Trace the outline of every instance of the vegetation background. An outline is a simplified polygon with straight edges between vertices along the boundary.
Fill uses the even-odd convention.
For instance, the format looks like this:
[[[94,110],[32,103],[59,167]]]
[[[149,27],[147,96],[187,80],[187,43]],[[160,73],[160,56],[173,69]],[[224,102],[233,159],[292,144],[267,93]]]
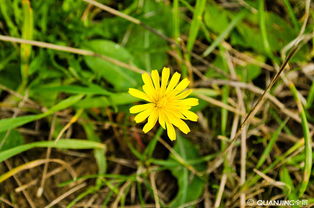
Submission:
[[[314,131],[314,47],[313,30],[314,4],[309,0],[129,0],[122,1],[100,0],[0,0],[0,198],[0,207],[207,207],[245,207],[247,199],[260,200],[282,199],[290,200],[305,199],[308,207],[314,204],[314,182],[312,167],[312,138]],[[192,130],[188,135],[179,135],[175,142],[171,142],[164,131],[157,125],[149,134],[143,134],[141,125],[137,125],[128,111],[129,107],[140,101],[127,94],[128,87],[139,88],[142,84],[140,73],[154,69],[160,70],[164,65],[192,80],[193,96],[199,98],[201,104],[192,110],[199,115],[199,123],[189,123]],[[254,106],[261,97],[260,106]]]

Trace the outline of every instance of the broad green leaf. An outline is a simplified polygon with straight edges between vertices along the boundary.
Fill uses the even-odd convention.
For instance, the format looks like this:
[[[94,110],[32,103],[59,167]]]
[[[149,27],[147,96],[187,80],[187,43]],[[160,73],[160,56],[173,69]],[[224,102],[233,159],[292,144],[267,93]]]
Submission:
[[[56,91],[50,91],[49,93],[45,92],[38,91],[36,90],[42,87],[48,87],[46,88],[60,86],[62,81],[57,78],[52,81],[46,83],[45,85],[46,81],[44,77],[43,80],[40,76],[35,80],[33,81],[29,88],[30,88],[30,97],[35,100],[43,106],[50,107],[54,105],[57,101],[58,100],[58,96],[60,93]],[[52,73],[49,75],[52,77],[55,75]]]
[[[246,14],[246,12],[241,12],[237,14],[223,31],[211,44],[208,48],[204,51],[203,56],[207,56],[229,35],[237,24],[243,19]]]
[[[149,71],[155,69],[160,69],[167,64],[167,55],[168,45],[166,41],[162,38],[156,35],[139,25],[131,25],[126,32],[130,34],[128,38],[126,43],[126,47],[132,54],[141,67]],[[143,3],[143,14],[139,18],[144,24],[151,26],[156,30],[161,33],[165,34],[169,34],[172,29],[171,24],[171,11],[169,7],[163,3],[159,3],[154,0],[144,0]]]
[[[261,33],[258,20],[258,14],[248,14],[244,21],[237,26],[238,33],[232,33],[231,40],[231,44],[237,46],[235,45],[240,45],[244,47],[249,47],[253,49],[258,53],[267,54],[264,47],[263,43],[263,39]],[[265,22],[267,30],[267,35],[269,44],[272,51],[273,52],[280,50],[289,42],[296,37],[296,35],[292,27],[283,19],[274,13],[265,12]]]
[[[220,34],[228,27],[229,21],[226,10],[224,10],[216,4],[214,3],[209,3],[206,8],[204,17],[204,21],[207,27],[214,32]],[[220,16],[219,17],[219,18],[216,17]]]
[[[0,132],[0,152],[10,148],[12,148],[16,146],[20,145],[24,143],[24,139],[22,135],[17,131],[13,130],[6,132]]]
[[[217,56],[212,62],[212,66],[213,64],[216,68],[217,67],[223,71],[227,73],[229,73],[229,71],[228,66],[226,62],[223,58],[222,56]],[[219,73],[214,69],[211,67],[210,66],[205,74],[207,77],[212,78],[224,78],[224,75],[223,75]]]
[[[103,78],[108,82],[113,85],[115,89],[121,91],[125,91],[131,87],[136,87],[140,82],[140,74],[134,72],[122,67],[115,65],[104,60],[98,57],[85,56],[84,58],[87,64],[95,73]],[[93,51],[99,54],[118,60],[127,64],[134,65],[134,60],[132,56],[126,49],[119,45],[111,41],[107,40],[91,40],[83,44],[83,47]]]
[[[240,66],[236,68],[237,75],[238,74],[241,78],[241,80],[245,82],[249,82],[253,80],[258,77],[261,73],[262,71],[260,67],[256,65],[252,64],[249,64],[245,66]]]
[[[19,65],[14,63],[8,63],[4,69],[0,71],[0,83],[5,86],[11,89],[17,89],[19,84],[21,83],[21,79],[19,75],[20,74]]]
[[[178,166],[172,166],[168,168],[175,177],[176,177],[178,185],[178,191],[176,197],[170,202],[170,207],[178,207],[186,203],[191,202],[200,198],[204,188],[205,183],[202,179],[195,175],[194,175],[187,169],[177,162],[177,161],[170,157],[168,160],[170,162],[176,162]],[[190,160],[197,159],[200,157],[197,150],[191,142],[182,136],[178,135],[178,137],[174,149],[184,160]],[[204,170],[205,166],[204,162],[194,166],[195,169],[199,171]]]

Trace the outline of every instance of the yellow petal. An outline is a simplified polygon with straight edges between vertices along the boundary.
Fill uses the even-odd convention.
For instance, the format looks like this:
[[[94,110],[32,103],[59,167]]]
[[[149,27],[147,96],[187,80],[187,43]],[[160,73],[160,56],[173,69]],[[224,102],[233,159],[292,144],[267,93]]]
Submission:
[[[195,123],[198,119],[198,115],[193,112],[189,111],[183,111],[182,113],[188,120],[195,121]]]
[[[140,113],[136,115],[134,119],[136,123],[139,123],[144,121],[152,112],[154,108],[155,107],[149,107],[149,108]]]
[[[190,95],[191,94],[193,90],[192,89],[188,89],[190,90],[187,90],[177,95],[176,96],[177,99],[183,99]]]
[[[184,118],[180,112],[182,111],[186,111],[185,107],[184,109],[181,109],[177,107],[172,108],[168,107],[170,108],[164,109],[165,114],[165,118],[166,122],[170,122],[168,117],[167,116],[168,114],[172,114],[171,115],[179,118],[182,117]]]
[[[183,79],[177,86],[174,90],[174,93],[177,94],[183,91],[183,90],[187,88],[190,82],[187,78]]]
[[[186,98],[188,99],[179,100],[178,103],[188,106],[195,106],[199,104],[199,102],[197,98]]]
[[[151,101],[149,97],[143,92],[133,88],[129,88],[129,94],[133,96],[134,97],[142,99],[150,102]]]
[[[151,88],[154,88],[152,81],[148,73],[144,73],[143,72],[142,77],[144,84]]]
[[[158,112],[157,110],[153,110],[151,114],[148,119],[148,121],[145,125],[143,129],[144,133],[146,133],[152,129],[155,125],[158,119]]]
[[[180,79],[181,75],[179,73],[175,72],[171,79],[167,88],[166,92],[170,92],[178,83]]]
[[[144,104],[138,105],[133,106],[129,109],[130,113],[135,114],[133,113],[138,113],[148,109],[148,108],[153,106],[155,104],[149,103],[148,104]]]
[[[146,85],[146,84],[142,86],[144,92],[145,92],[149,99],[152,99],[153,95],[154,97],[155,91],[155,90],[152,86],[148,85]]]
[[[166,67],[164,67],[162,73],[162,75],[161,88],[165,89],[168,83],[168,81],[170,74],[170,69]]]
[[[172,115],[173,114],[167,114],[168,120],[171,123],[177,127],[184,133],[186,134],[190,132],[190,130],[187,124],[183,121],[177,117]]]
[[[152,70],[151,75],[155,88],[158,89],[160,88],[160,78],[157,70]]]
[[[176,139],[176,135],[175,130],[172,124],[168,122],[166,122],[167,132],[169,139],[173,141]]]
[[[159,112],[159,123],[162,127],[164,130],[166,128],[165,123],[166,123],[164,113],[163,112]]]

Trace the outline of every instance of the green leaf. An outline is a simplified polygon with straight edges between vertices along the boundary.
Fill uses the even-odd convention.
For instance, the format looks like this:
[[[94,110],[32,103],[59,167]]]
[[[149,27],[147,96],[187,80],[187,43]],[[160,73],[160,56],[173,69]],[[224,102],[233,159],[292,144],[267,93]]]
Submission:
[[[287,196],[289,200],[297,200],[297,194],[292,180],[288,170],[284,165],[280,170],[279,174],[280,178],[281,181],[285,183],[287,187],[284,191],[285,195]]]
[[[111,105],[111,103],[107,97],[101,96],[103,97],[87,97],[78,102],[75,106],[77,108],[91,108],[102,107],[106,107]]]
[[[104,60],[98,57],[85,56],[84,58],[88,66],[97,74],[103,78],[108,82],[113,85],[115,89],[120,91],[124,91],[131,87],[136,87],[140,82],[140,74],[134,72],[122,67],[115,65]],[[105,40],[91,40],[83,44],[84,47],[97,53],[118,60],[127,64],[134,65],[134,59],[130,53],[126,49],[119,45],[111,41]]]
[[[94,152],[94,156],[96,160],[98,168],[98,174],[105,174],[107,169],[106,150],[107,149],[95,149]],[[83,122],[81,121],[80,123],[83,127],[86,134],[88,140],[98,142],[100,142],[100,138],[99,137],[96,133],[94,124],[91,122]],[[103,179],[98,178],[97,180],[97,184],[101,184],[102,183],[101,180]],[[89,119],[87,115],[85,114],[83,114],[83,118],[85,119]]]
[[[78,102],[75,106],[75,107],[80,108],[89,108],[100,107],[115,106],[129,104],[139,101],[139,99],[131,96],[130,94],[126,93],[115,93],[108,97],[87,97]]]
[[[80,86],[74,85],[64,85],[62,86],[54,86],[42,87],[34,89],[32,90],[34,91],[43,93],[56,92],[63,92],[68,93],[92,95],[96,94],[103,95],[109,95],[113,94],[111,93],[97,85],[91,85],[87,87]]]
[[[242,65],[238,65],[236,68],[237,75],[239,75],[240,76],[242,81],[246,82],[250,82],[259,76],[261,73],[262,72],[261,67],[258,66],[254,64],[247,64],[243,66]],[[263,56],[258,56],[254,58],[259,61],[264,62],[265,60]]]
[[[12,130],[8,132],[0,132],[0,152],[5,150],[11,148],[15,147],[24,143],[24,139],[22,135],[17,131],[13,130]]]
[[[9,118],[0,120],[0,132],[6,131],[23,125],[30,122],[37,120],[43,117],[42,114],[40,114],[36,115],[22,116],[14,118]]]
[[[259,159],[257,164],[256,167],[257,169],[261,167],[267,158],[270,154],[272,149],[278,138],[283,128],[286,124],[287,120],[283,122],[282,122],[275,132],[273,133],[267,145]]]
[[[205,184],[203,180],[197,176],[193,174],[187,169],[175,160],[173,158],[169,158],[167,161],[178,164],[175,166],[169,167],[169,169],[176,178],[178,183],[178,191],[176,197],[170,202],[170,207],[178,207],[184,204],[198,199],[202,194]],[[182,136],[178,135],[177,141],[173,149],[185,160],[191,160],[200,158],[198,151],[191,142]],[[204,163],[199,164],[194,166],[195,169],[199,171],[204,170],[206,167]]]
[[[216,33],[221,34],[227,27],[229,23],[229,22],[226,10],[222,9],[222,8],[215,4],[208,4],[205,11],[204,21],[207,27]],[[216,17],[220,16],[219,17],[219,18]]]
[[[223,31],[204,52],[203,55],[203,56],[207,56],[230,34],[235,26],[243,19],[246,14],[246,12],[239,12],[230,23]]]
[[[8,63],[4,69],[0,71],[0,83],[5,86],[11,89],[16,89],[21,82],[20,74],[19,65],[18,65],[14,63]]]
[[[196,3],[193,15],[193,17],[190,28],[189,33],[187,45],[187,49],[188,51],[192,51],[195,41],[197,37],[202,20],[203,13],[205,8],[206,0],[197,0]]]
[[[43,114],[48,115],[49,115],[59,111],[67,108],[71,106],[76,103],[84,97],[84,95],[76,95],[74,96],[68,97],[68,98],[63,100],[51,108],[46,112]]]
[[[73,96],[61,101],[61,102],[57,104],[44,113],[39,114],[35,115],[22,116],[14,118],[9,118],[0,120],[0,132],[16,128],[25,124],[42,118],[52,114],[59,111],[67,108],[71,106],[80,100],[83,96],[84,95],[75,95],[77,96]]]
[[[84,140],[72,139],[62,139],[57,142],[53,141],[45,141],[35,142],[18,146],[13,148],[8,149],[4,151],[0,152],[0,163],[7,159],[12,157],[23,152],[33,148],[45,147],[45,148],[49,147],[53,148],[74,149],[103,149],[105,146],[102,144],[97,142]]]
[[[257,52],[262,54],[267,55],[267,53],[264,47],[262,34],[260,29],[259,24],[258,14],[247,14],[245,21],[244,21],[236,26],[237,30],[237,33],[232,33],[231,38],[231,44],[235,46],[239,45],[243,47],[248,47],[253,49]],[[267,36],[270,47],[272,51],[271,52],[279,51],[297,35],[292,27],[283,19],[274,13],[269,12],[265,12],[265,23],[267,30]]]
[[[125,46],[132,54],[141,67],[150,71],[152,69],[160,69],[167,64],[167,51],[169,48],[167,42],[162,38],[156,35],[139,25],[132,25],[126,32],[130,34],[128,38]],[[143,23],[152,27],[156,30],[164,34],[170,33],[168,31],[172,30],[171,23],[171,11],[168,5],[163,4],[158,2],[154,0],[144,0],[143,3],[143,14],[139,18]]]

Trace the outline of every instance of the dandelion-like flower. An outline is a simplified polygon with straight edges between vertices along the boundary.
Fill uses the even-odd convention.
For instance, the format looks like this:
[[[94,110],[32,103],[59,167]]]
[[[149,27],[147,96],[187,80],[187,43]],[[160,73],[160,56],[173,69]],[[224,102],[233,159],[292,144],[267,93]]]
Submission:
[[[131,88],[129,89],[129,93],[133,96],[149,102],[145,104],[136,105],[130,108],[130,113],[134,114],[138,113],[135,117],[136,124],[145,121],[148,117],[148,121],[143,128],[144,133],[149,132],[155,125],[158,120],[163,129],[167,129],[168,137],[172,140],[176,140],[176,135],[174,126],[178,127],[183,133],[187,134],[190,130],[187,124],[183,120],[197,121],[198,117],[194,112],[190,111],[191,107],[198,105],[198,99],[194,98],[185,98],[190,95],[192,91],[191,89],[185,90],[191,82],[186,78],[179,82],[181,75],[176,71],[168,83],[170,75],[170,68],[164,67],[162,71],[161,80],[157,70],[153,70],[150,77],[148,73],[143,73],[142,78],[144,83],[143,87],[143,91]]]

